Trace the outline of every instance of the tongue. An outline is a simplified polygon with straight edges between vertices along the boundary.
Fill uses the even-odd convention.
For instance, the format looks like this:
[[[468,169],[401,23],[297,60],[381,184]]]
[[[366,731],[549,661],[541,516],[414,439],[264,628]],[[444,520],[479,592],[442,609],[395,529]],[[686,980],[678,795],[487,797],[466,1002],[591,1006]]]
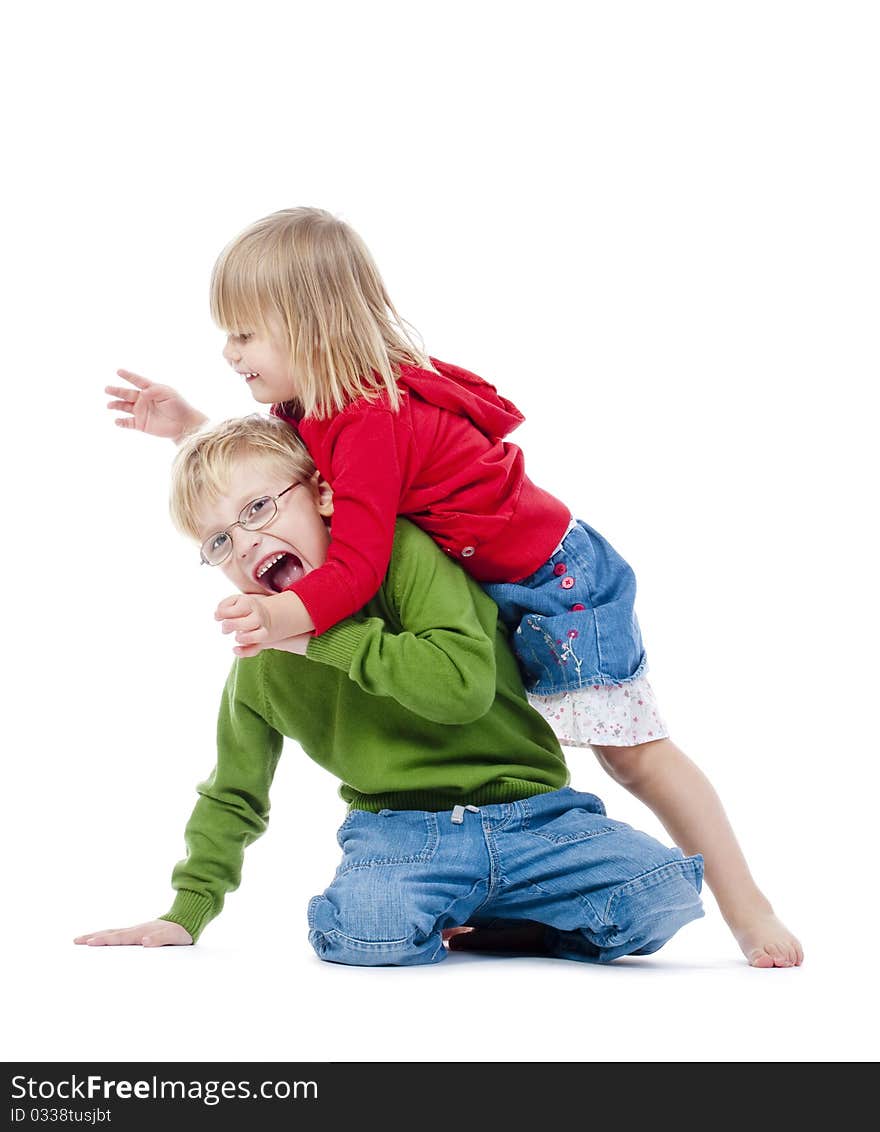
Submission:
[[[301,561],[296,556],[287,555],[270,571],[271,583],[272,587],[279,591],[283,590],[305,575]]]

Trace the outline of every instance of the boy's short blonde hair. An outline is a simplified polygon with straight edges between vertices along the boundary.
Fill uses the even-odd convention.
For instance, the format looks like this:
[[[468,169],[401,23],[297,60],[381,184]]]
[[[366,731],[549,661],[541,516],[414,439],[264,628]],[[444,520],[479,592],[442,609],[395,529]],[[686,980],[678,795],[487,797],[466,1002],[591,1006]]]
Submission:
[[[393,408],[400,406],[396,375],[400,362],[431,368],[430,360],[410,335],[390,299],[372,256],[356,232],[325,210],[304,207],[278,211],[254,223],[227,245],[216,261],[211,279],[211,313],[216,323],[228,333],[267,332],[266,315],[277,314],[283,325],[299,392],[291,407],[320,419],[337,413],[358,396],[373,398],[385,391]]]
[[[170,507],[172,520],[181,532],[197,540],[201,537],[199,524],[205,505],[214,502],[227,491],[234,466],[242,462],[262,461],[271,466],[283,469],[294,481],[305,482],[315,474],[315,465],[304,444],[291,427],[275,417],[253,414],[242,418],[235,418],[198,430],[183,443],[174,460],[171,476]]]

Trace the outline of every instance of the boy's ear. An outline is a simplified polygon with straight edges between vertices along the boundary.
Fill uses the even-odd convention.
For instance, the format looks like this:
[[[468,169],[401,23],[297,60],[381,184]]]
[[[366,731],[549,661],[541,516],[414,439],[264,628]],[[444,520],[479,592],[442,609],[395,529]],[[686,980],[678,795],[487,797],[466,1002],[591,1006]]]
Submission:
[[[328,482],[321,477],[320,473],[316,470],[312,477],[317,489],[317,510],[320,515],[325,518],[331,517],[333,513],[333,494],[332,489]]]

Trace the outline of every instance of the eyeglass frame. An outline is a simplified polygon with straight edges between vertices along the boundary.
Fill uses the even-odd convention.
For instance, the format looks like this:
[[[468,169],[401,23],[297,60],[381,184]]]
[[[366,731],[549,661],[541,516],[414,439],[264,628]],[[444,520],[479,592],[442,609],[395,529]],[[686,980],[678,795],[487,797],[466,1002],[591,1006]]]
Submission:
[[[200,565],[206,565],[210,567],[221,566],[230,558],[233,552],[233,545],[230,533],[235,527],[240,527],[246,531],[254,531],[262,529],[269,525],[278,515],[278,500],[294,488],[302,485],[302,481],[296,481],[280,492],[275,496],[260,496],[253,499],[244,505],[239,514],[239,518],[227,528],[213,532],[200,543]],[[266,520],[255,526],[247,526],[243,517],[246,511],[255,504],[264,500],[269,500],[273,505],[273,512]],[[229,551],[219,562],[209,562],[204,554],[204,545],[220,535],[228,536]]]

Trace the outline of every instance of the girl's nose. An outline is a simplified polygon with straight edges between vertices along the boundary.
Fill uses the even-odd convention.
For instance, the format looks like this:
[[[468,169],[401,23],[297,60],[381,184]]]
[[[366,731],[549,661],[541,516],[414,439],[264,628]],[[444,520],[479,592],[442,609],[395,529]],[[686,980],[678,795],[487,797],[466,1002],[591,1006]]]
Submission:
[[[222,352],[224,358],[232,365],[240,359],[240,352],[235,346],[230,336],[227,340]]]

